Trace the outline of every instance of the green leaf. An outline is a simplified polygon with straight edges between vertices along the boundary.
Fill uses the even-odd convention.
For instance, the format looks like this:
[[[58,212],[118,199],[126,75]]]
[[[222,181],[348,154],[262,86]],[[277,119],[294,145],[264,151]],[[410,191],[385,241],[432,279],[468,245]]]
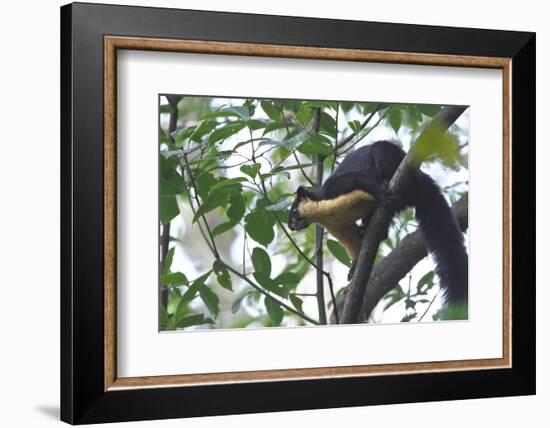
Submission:
[[[246,122],[247,125],[252,131],[265,128],[267,124],[264,122],[259,120],[251,119]]]
[[[273,228],[273,224],[267,216],[271,215],[257,208],[245,216],[245,229],[249,236],[255,241],[265,246],[269,245],[273,240],[275,236]]]
[[[228,290],[232,291],[232,285],[231,278],[227,269],[219,260],[215,260],[213,266],[213,270],[217,278],[219,285]]]
[[[349,122],[348,121],[348,125],[352,131],[356,134],[360,131],[361,125],[361,124],[358,120],[354,120]]]
[[[333,255],[336,259],[346,266],[351,267],[352,262],[347,252],[342,245],[338,242],[334,240],[328,239],[327,242],[327,246],[329,250]]]
[[[468,320],[468,303],[456,303],[454,304],[450,304],[446,307],[442,309],[437,312],[437,319],[442,320]]]
[[[230,205],[226,212],[227,216],[230,220],[236,224],[241,220],[244,215],[245,211],[245,202],[242,193],[234,192],[230,196],[229,201],[230,199]]]
[[[286,99],[281,101],[282,105],[284,108],[284,110],[290,111],[296,113],[300,108],[302,104],[302,101],[290,99]]]
[[[328,133],[332,138],[336,138],[336,122],[334,118],[325,112],[322,112],[320,118],[320,131],[323,131]]]
[[[420,279],[417,284],[417,293],[420,294],[426,294],[426,292],[434,286],[434,275],[435,275],[434,271],[431,271],[427,273],[421,278]]]
[[[405,309],[409,309],[410,308],[415,309],[416,305],[416,301],[415,301],[411,299],[407,299],[405,302]]]
[[[263,100],[260,103],[260,104],[263,110],[269,118],[277,122],[281,121],[281,113],[280,109],[275,106],[271,101]]]
[[[408,322],[412,320],[417,317],[417,313],[411,313],[413,314],[409,314],[402,318],[400,322]]]
[[[231,122],[226,125],[219,128],[214,131],[210,134],[209,141],[211,144],[221,140],[224,140],[229,137],[239,132],[245,127],[245,123],[241,121]]]
[[[277,171],[273,171],[275,172],[265,174],[261,174],[261,178],[264,180],[268,179],[270,177],[275,176],[279,176],[287,178],[285,179],[290,179],[290,173],[287,172],[282,169],[277,169]]]
[[[185,182],[177,170],[179,164],[178,160],[174,158],[166,159],[162,155],[159,159],[160,174],[160,197],[168,197],[182,193],[185,191]]]
[[[302,107],[296,115],[296,119],[301,125],[305,127],[309,122],[312,119],[314,112],[313,110],[309,108],[304,108],[302,105]]]
[[[300,152],[309,155],[316,155],[320,154],[325,155],[332,153],[332,147],[328,138],[322,135],[318,134],[313,134],[303,143],[296,149]]]
[[[249,111],[247,107],[241,106],[233,106],[229,107],[226,107],[216,111],[208,114],[202,117],[202,119],[210,119],[220,117],[228,117],[233,116],[238,117],[245,121],[250,119]]]
[[[236,223],[232,221],[228,221],[220,224],[215,227],[212,231],[212,233],[214,237],[222,234],[232,229],[236,224]]]
[[[171,247],[168,251],[163,265],[162,274],[166,274],[170,272],[171,267],[173,260],[175,249],[175,247]]]
[[[212,173],[202,173],[196,178],[197,192],[199,196],[203,199],[207,197],[210,192],[211,187],[215,185],[218,181],[218,179],[214,177]]]
[[[178,289],[174,289],[169,293],[167,307],[167,312],[172,315],[175,314],[181,298],[181,294]]]
[[[344,101],[339,103],[342,110],[346,113],[347,113],[353,109],[358,104],[351,102],[346,102]]]
[[[445,165],[455,169],[458,167],[460,156],[459,142],[457,138],[446,130],[445,128],[436,123],[431,125],[427,126],[417,140],[413,148],[414,150],[413,155],[418,159],[422,160],[429,156],[433,156],[441,160]]]
[[[397,134],[401,126],[402,119],[401,118],[401,111],[398,110],[394,108],[389,112],[388,117],[389,122],[391,127],[392,127],[396,134]]]
[[[193,314],[195,315],[190,315],[181,319],[177,321],[176,326],[176,328],[183,328],[195,325],[208,324],[213,324],[214,322],[209,318],[205,318],[203,314]]]
[[[406,294],[400,285],[398,284],[394,289],[385,296],[385,299],[387,302],[384,308],[384,311],[406,297]]]
[[[160,204],[159,215],[161,224],[168,224],[174,218],[179,214],[179,207],[177,203],[176,197],[174,194],[169,196],[160,196]]]
[[[208,286],[204,285],[199,289],[199,294],[209,311],[212,316],[216,318],[219,311],[219,298]]]
[[[283,141],[283,146],[289,150],[291,150],[295,148],[298,144],[302,143],[308,138],[309,134],[308,130],[303,130],[298,133],[287,139]]]
[[[252,254],[252,261],[255,271],[256,272],[265,274],[268,278],[271,274],[271,261],[269,256],[266,251],[258,247],[254,247]]]
[[[274,277],[274,282],[279,285],[282,285],[286,287],[292,287],[296,286],[299,282],[301,278],[301,277],[298,273],[292,272],[284,272],[280,274],[275,278]]]
[[[270,298],[266,296],[264,299],[264,303],[268,314],[274,326],[279,326],[283,320],[284,312],[280,305],[274,301]]]
[[[209,271],[204,274],[196,278],[193,282],[193,286],[197,288],[201,287],[206,281],[210,275],[212,271]]]
[[[172,171],[166,175],[168,176],[160,176],[160,197],[164,196],[177,195],[182,193],[186,191],[184,179],[174,170],[170,170]]]
[[[194,300],[197,295],[197,287],[193,286],[189,287],[183,295],[179,301],[176,311],[175,315],[176,321],[186,315],[189,311],[188,306],[190,302]]]
[[[217,183],[210,188],[210,194],[211,194],[223,188],[246,181],[248,180],[244,177],[234,177],[236,178],[224,179],[222,180]]]
[[[196,212],[193,218],[193,223],[195,223],[202,215],[207,213],[223,205],[228,201],[229,193],[225,191],[217,191],[219,192],[212,193],[204,200],[202,204]]]
[[[433,117],[434,116],[441,110],[441,106],[431,105],[417,105],[418,109],[425,115],[429,117]]]
[[[195,130],[195,126],[190,126],[192,127],[187,127],[178,129],[172,132],[170,136],[174,139],[176,147],[181,147],[183,142],[184,141],[190,137]]]
[[[187,278],[183,273],[179,272],[174,272],[170,273],[162,274],[160,279],[162,285],[170,285],[175,286],[188,285],[188,282],[189,283]]]
[[[279,284],[274,280],[269,277],[269,275],[264,272],[254,272],[253,275],[256,280],[261,286],[267,290],[272,292],[282,297],[287,298],[289,291],[285,285]]]
[[[376,108],[378,104],[374,103],[363,103],[361,104],[363,113],[365,116],[373,112]],[[381,108],[384,108],[382,105]]]
[[[415,130],[422,121],[423,120],[421,112],[416,106],[412,105],[408,105],[407,108],[407,112],[409,116],[409,120],[411,123],[411,127]]]
[[[170,316],[169,315],[165,307],[161,304],[160,306],[159,313],[159,317],[160,325],[163,329],[164,328],[168,325]]]
[[[303,300],[296,296],[291,294],[289,297],[290,300],[292,304],[299,312],[303,313]]]
[[[403,298],[397,295],[392,295],[388,300],[384,307],[384,311],[385,311],[398,302]]]
[[[240,167],[240,171],[254,179],[260,170],[261,168],[261,164],[257,163],[253,163],[252,165],[243,165]]]
[[[190,140],[197,142],[201,142],[203,137],[213,131],[213,129],[219,124],[215,121],[203,121],[194,131],[190,136]]]
[[[240,309],[243,302],[249,294],[250,293],[245,293],[235,300],[231,306],[231,312],[234,314],[236,314],[239,310]]]
[[[292,199],[287,196],[286,196],[281,199],[275,203],[267,206],[265,208],[266,211],[283,211],[287,208],[292,204]]]
[[[266,126],[262,135],[265,135],[273,131],[281,129],[285,129],[286,127],[283,123],[279,122],[272,122],[267,125]]]

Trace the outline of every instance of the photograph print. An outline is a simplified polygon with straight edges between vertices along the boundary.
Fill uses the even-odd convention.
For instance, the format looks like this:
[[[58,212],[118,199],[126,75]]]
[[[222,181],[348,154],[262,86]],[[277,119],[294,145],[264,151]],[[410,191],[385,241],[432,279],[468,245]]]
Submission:
[[[469,108],[465,106],[389,103],[385,102],[279,99],[160,94],[159,101],[159,331],[180,331],[386,323],[420,323],[468,320],[468,198]]]

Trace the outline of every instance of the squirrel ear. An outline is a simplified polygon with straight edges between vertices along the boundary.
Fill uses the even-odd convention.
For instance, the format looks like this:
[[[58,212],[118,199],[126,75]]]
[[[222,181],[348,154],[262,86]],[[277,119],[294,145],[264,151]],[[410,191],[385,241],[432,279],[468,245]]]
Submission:
[[[298,198],[303,198],[306,194],[307,191],[306,190],[304,186],[300,185],[297,190],[297,194]]]

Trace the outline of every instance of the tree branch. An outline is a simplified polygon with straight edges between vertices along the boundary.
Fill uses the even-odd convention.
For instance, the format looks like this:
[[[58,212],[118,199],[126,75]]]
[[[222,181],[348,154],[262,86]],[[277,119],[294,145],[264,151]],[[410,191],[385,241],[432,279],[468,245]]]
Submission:
[[[395,248],[374,267],[369,282],[362,305],[360,313],[359,322],[364,321],[368,319],[372,311],[383,297],[395,287],[399,282],[403,278],[413,269],[416,264],[428,255],[424,238],[420,230],[418,230],[405,236]],[[462,231],[466,231],[468,227],[468,194],[466,194],[453,205],[452,209]],[[338,297],[337,306],[342,310],[347,296],[347,291]],[[335,322],[334,312],[331,316],[331,322]]]
[[[380,206],[375,211],[369,221],[358,258],[356,270],[348,291],[341,317],[341,322],[345,324],[358,323],[367,285],[374,265],[380,242],[385,239],[393,214],[391,208],[384,206]],[[451,106],[441,110],[427,125],[413,144],[394,174],[389,185],[389,191],[394,194],[400,194],[406,189],[410,179],[411,170],[418,169],[425,157],[431,154],[426,152],[427,143],[445,132],[467,108],[463,106]]]
[[[316,276],[316,290],[318,310],[319,324],[327,324],[327,316],[325,303],[324,290],[323,263],[323,227],[316,223],[315,228],[315,258],[317,267]],[[316,169],[316,180],[315,184],[318,188],[322,186],[324,167],[324,156],[318,154],[315,161]],[[315,121],[315,133],[318,133],[320,128],[321,112],[321,108],[316,108]]]
[[[168,138],[171,144],[175,143],[171,134],[177,129],[178,110],[177,106],[182,97],[180,96],[167,96],[170,110],[169,117],[168,134]],[[161,252],[160,256],[161,270],[165,269],[164,268],[169,248],[171,222],[162,225],[161,238]],[[168,298],[168,290],[163,289],[161,285],[160,292],[160,303],[165,307],[167,306]]]

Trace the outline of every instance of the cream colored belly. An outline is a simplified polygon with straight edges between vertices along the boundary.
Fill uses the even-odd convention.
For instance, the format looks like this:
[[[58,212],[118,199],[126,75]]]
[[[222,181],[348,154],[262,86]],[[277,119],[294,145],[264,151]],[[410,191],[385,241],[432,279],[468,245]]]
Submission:
[[[321,224],[335,238],[344,245],[351,258],[355,260],[358,255],[360,244],[359,229],[356,222],[361,219],[370,217],[376,205],[373,197],[368,193],[360,190],[357,190],[330,200],[316,201],[306,200],[299,207],[301,215],[314,222]]]
[[[351,192],[333,199],[319,201],[305,200],[299,207],[301,215],[311,220],[322,224],[334,221],[339,223],[343,222],[345,223],[354,222],[370,214],[375,206],[375,201],[372,195],[362,190],[355,190]]]

